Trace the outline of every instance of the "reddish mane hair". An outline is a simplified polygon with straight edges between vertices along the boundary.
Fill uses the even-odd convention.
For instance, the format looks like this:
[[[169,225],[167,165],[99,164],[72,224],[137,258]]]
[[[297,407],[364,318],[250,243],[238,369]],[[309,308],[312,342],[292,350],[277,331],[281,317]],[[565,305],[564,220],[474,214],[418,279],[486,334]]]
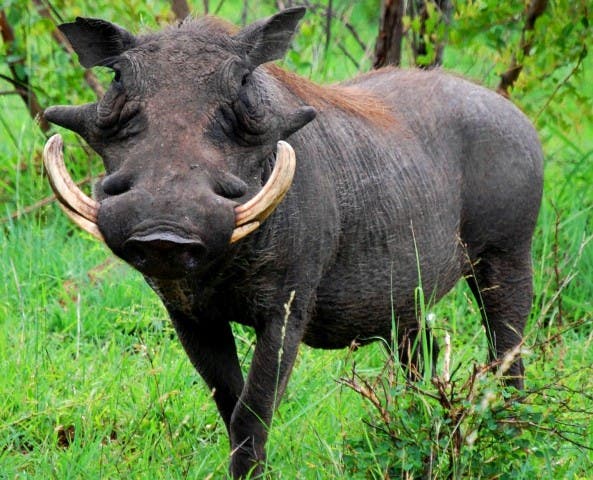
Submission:
[[[268,72],[286,86],[293,93],[309,105],[321,111],[332,107],[365,119],[378,126],[385,127],[393,126],[396,120],[392,112],[387,105],[371,92],[353,85],[332,85],[324,86],[313,83],[307,79],[272,64],[266,67]]]

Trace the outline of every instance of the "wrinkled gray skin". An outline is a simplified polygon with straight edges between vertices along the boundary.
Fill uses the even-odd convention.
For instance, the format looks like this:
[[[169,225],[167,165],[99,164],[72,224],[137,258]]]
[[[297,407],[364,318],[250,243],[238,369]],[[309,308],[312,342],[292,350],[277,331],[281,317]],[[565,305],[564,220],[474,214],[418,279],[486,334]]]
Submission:
[[[211,390],[229,434],[232,452],[231,473],[236,478],[263,472],[264,446],[276,399],[282,395],[301,342],[319,348],[339,348],[392,335],[392,313],[395,309],[402,360],[415,362],[409,351],[418,327],[414,291],[421,284],[426,298],[437,301],[462,277],[466,278],[481,307],[493,358],[499,358],[519,344],[532,299],[530,244],[542,193],[542,155],[538,138],[528,120],[511,103],[491,91],[438,71],[382,70],[347,83],[378,97],[384,116],[363,115],[322,99],[314,109],[262,64],[284,56],[304,9],[289,9],[232,34],[222,23],[208,19],[187,22],[158,33],[138,37],[102,20],[82,19],[61,26],[85,67],[105,65],[116,71],[112,85],[100,103],[78,107],[52,107],[45,114],[50,121],[79,132],[104,160],[107,174],[95,191],[100,204],[98,225],[110,249],[140,271],[165,304],[188,356]],[[297,170],[292,188],[275,212],[257,231],[235,244],[228,243],[234,226],[234,206],[255,195],[269,175],[277,140],[286,139],[296,150]],[[247,379],[243,380],[229,321],[252,326],[258,339]],[[517,359],[508,372],[510,384],[522,388],[523,365]],[[293,290],[295,295],[284,333],[284,306]]]

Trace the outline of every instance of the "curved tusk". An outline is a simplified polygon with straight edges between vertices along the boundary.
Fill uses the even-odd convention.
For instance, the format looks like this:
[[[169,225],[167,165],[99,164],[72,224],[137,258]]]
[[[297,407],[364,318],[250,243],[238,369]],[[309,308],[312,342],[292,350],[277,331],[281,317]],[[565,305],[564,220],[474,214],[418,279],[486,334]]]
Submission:
[[[60,134],[55,134],[46,143],[43,154],[44,164],[47,171],[51,186],[58,200],[59,205],[68,216],[72,220],[80,227],[102,242],[103,238],[96,224],[99,204],[81,191],[71,178],[65,166],[62,152],[63,142]]]
[[[240,226],[234,229],[231,238],[230,243],[233,243],[255,231],[260,225],[260,221],[253,221],[253,222]]]
[[[63,142],[60,134],[55,134],[46,143],[43,154],[45,166],[54,192],[60,201],[91,222],[96,223],[96,221],[99,204],[81,191],[71,178],[65,166],[62,152]]]
[[[291,185],[294,175],[296,164],[296,159],[294,151],[288,142],[278,141],[277,148],[276,163],[272,174],[262,189],[254,197],[244,204],[235,207],[235,218],[236,226],[231,238],[231,243],[235,242],[257,229],[262,222],[275,210],[286,194]]]
[[[79,227],[90,234],[98,240],[104,243],[104,239],[98,228],[97,224],[92,222],[71,209],[66,205],[59,202],[58,203],[59,206],[66,215]]]

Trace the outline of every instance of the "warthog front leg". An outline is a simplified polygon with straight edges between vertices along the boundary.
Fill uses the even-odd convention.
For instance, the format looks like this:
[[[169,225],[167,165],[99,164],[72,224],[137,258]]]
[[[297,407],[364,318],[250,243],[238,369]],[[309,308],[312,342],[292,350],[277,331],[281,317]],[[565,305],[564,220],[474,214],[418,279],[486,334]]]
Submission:
[[[258,478],[263,472],[263,466],[265,459],[265,445],[274,410],[278,405],[283,394],[298,351],[298,347],[303,335],[302,315],[295,313],[289,315],[284,312],[279,312],[276,316],[262,323],[260,327],[256,327],[257,341],[252,362],[243,392],[232,415],[230,429],[232,456],[230,469],[233,478],[243,478],[249,474],[254,478]]]
[[[243,378],[230,325],[224,321],[209,321],[204,324],[198,323],[192,319],[176,314],[171,317],[181,342],[195,368],[205,381],[213,392],[214,400],[230,435],[231,416],[244,386]]]

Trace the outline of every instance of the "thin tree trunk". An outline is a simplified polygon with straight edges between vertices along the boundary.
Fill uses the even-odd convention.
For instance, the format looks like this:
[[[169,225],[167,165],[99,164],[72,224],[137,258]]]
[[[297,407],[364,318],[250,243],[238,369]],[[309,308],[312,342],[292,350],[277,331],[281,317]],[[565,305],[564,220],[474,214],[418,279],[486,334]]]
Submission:
[[[190,14],[190,10],[188,4],[186,0],[171,0],[172,9],[177,19],[181,21],[185,19]]]
[[[522,57],[526,57],[530,54],[533,44],[533,35],[529,35],[535,28],[535,24],[537,20],[545,11],[548,4],[548,0],[532,0],[525,12],[525,24],[522,31],[520,46]],[[501,75],[501,79],[497,89],[500,94],[509,98],[509,90],[514,84],[518,78],[523,68],[522,60],[517,59],[517,55],[513,55],[510,67]]]
[[[383,0],[382,5],[382,12],[379,30],[375,50],[375,58],[373,64],[373,68],[378,68],[388,65],[400,65],[401,61],[401,49],[403,33],[404,0]]]
[[[327,54],[331,40],[331,23],[333,15],[333,0],[328,0],[328,4],[326,12],[326,19],[325,32],[326,36],[325,47],[325,51]]]
[[[42,116],[43,110],[40,104],[35,93],[32,88],[30,83],[30,79],[21,66],[24,67],[24,56],[20,56],[14,49],[15,39],[13,30],[9,23],[4,10],[0,10],[0,33],[3,41],[6,45],[9,56],[14,56],[16,60],[7,61],[7,62],[14,84],[19,86],[17,92],[27,107],[31,117],[37,121],[42,131],[47,132],[50,126],[46,119]]]
[[[243,5],[241,17],[241,25],[244,26],[247,24],[247,18],[249,5],[248,4],[248,0],[243,0]]]

